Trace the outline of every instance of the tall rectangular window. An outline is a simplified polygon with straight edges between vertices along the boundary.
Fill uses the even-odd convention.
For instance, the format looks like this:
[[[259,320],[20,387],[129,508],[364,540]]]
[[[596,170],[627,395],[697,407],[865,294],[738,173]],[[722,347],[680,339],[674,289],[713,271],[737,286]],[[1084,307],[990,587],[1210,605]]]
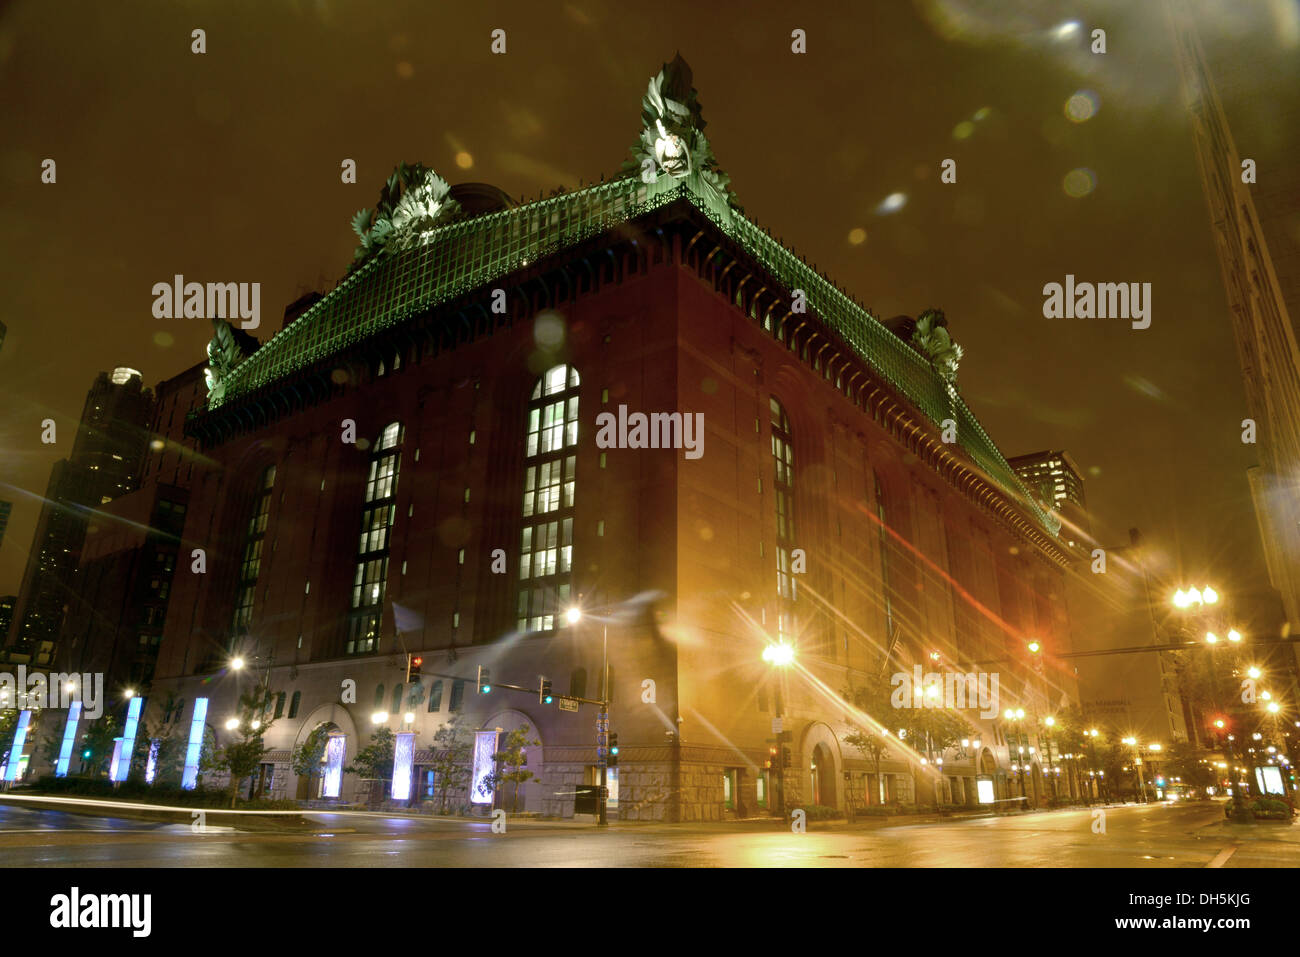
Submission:
[[[527,413],[526,457],[522,509],[524,521],[521,533],[518,598],[516,616],[519,631],[548,631],[555,628],[558,612],[569,599],[572,575],[573,515],[576,487],[576,459],[579,374],[571,366],[559,365],[545,372],[534,389]]]
[[[786,642],[794,639],[794,603],[797,598],[797,587],[791,568],[791,555],[795,547],[793,446],[789,420],[780,402],[774,397],[770,397],[771,442],[775,473],[773,489],[776,510],[777,624],[778,640]]]
[[[253,512],[247,527],[239,573],[231,635],[236,636],[247,634],[250,627],[256,587],[260,572],[272,491],[276,475],[276,466],[269,466],[263,471]]]
[[[395,500],[400,461],[400,448],[403,437],[401,424],[393,422],[383,430],[371,453],[357,554],[357,561],[351,593],[350,612],[345,650],[348,655],[372,654],[378,649],[388,573],[390,540],[395,517]]]

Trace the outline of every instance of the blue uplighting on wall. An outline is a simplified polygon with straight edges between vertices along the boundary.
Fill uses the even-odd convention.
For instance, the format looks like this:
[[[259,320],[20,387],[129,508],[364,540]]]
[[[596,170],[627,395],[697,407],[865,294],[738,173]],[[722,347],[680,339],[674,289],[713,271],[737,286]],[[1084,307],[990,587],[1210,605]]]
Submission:
[[[110,780],[116,782],[125,781],[129,773],[130,765],[135,743],[143,699],[137,696],[132,698],[128,707],[128,711],[119,748],[115,751],[113,764],[110,770]]]
[[[391,795],[393,801],[406,801],[410,799],[415,745],[415,732],[401,732],[396,735],[394,764]]]
[[[71,754],[74,746],[78,724],[81,715],[82,703],[74,700],[70,705],[59,755],[56,765],[56,777],[66,777],[69,770]]]
[[[31,710],[23,710],[20,714],[4,775],[4,780],[10,782],[16,780],[17,773],[21,764],[22,755],[31,715]]]
[[[194,789],[197,783],[198,767],[203,740],[208,700],[207,698],[196,698],[189,736],[182,782],[182,789]]]

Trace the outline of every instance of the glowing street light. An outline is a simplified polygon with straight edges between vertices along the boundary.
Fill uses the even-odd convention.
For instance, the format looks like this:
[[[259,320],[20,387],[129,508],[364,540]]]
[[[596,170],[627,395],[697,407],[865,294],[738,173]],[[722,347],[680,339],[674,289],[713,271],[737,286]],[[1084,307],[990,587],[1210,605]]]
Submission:
[[[565,614],[566,621],[571,625],[577,624],[582,619],[582,614],[581,609],[576,606],[573,606],[568,609]]]
[[[1242,638],[1241,634],[1237,630],[1233,629],[1228,632],[1227,638],[1232,642],[1240,642]]]
[[[405,724],[410,725],[414,723],[415,717],[414,713],[407,711],[403,716],[403,720]]]
[[[1035,640],[1028,643],[1027,647],[1030,652],[1036,654],[1041,650],[1041,644]]]
[[[377,711],[372,714],[371,719],[372,723],[376,725],[386,723],[389,716],[387,712],[383,711]]]
[[[1219,640],[1218,636],[1215,633],[1207,631],[1205,638],[1206,642],[1211,645],[1216,644]]]
[[[231,669],[237,671],[242,669],[245,665],[245,660],[241,657],[235,657],[230,661],[229,665]]]
[[[768,645],[762,652],[762,659],[770,664],[780,667],[790,665],[794,659],[794,651],[793,647],[783,642]]]
[[[1258,679],[1262,673],[1260,669],[1256,666],[1250,666],[1247,670],[1248,676],[1253,679]]]
[[[234,730],[238,728],[239,724],[239,719],[235,717],[231,717],[226,722],[224,727],[228,730]]]

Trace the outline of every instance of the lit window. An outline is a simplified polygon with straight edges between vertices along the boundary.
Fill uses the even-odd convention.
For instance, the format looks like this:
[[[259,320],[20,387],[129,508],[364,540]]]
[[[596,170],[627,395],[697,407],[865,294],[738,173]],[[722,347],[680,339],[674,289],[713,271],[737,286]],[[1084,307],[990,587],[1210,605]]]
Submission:
[[[272,492],[276,475],[276,466],[270,466],[262,472],[257,498],[245,534],[245,541],[239,573],[232,630],[235,636],[247,634],[250,626],[256,588],[259,576]]]
[[[400,463],[400,446],[403,438],[401,424],[395,422],[385,427],[371,453],[362,514],[356,565],[351,594],[351,606],[345,650],[348,655],[368,654],[377,651],[387,579],[391,533],[395,519],[395,499]]]
[[[568,365],[559,365],[544,373],[534,388],[527,412],[526,458],[522,510],[525,523],[521,532],[517,625],[520,631],[547,631],[555,628],[557,611],[568,600],[571,585],[573,521],[576,487],[576,461],[579,373]]]
[[[793,603],[797,597],[797,589],[791,568],[791,555],[795,545],[793,448],[789,421],[784,409],[774,396],[770,400],[772,453],[775,471],[773,491],[776,511],[777,541],[776,549],[778,608],[777,630],[780,639],[787,640],[793,638]]]

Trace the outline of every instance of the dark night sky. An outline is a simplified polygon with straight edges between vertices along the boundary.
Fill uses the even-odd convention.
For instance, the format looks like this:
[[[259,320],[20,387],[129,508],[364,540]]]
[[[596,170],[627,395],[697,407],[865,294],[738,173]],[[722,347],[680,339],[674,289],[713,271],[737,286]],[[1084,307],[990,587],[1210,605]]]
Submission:
[[[97,372],[124,364],[141,370],[150,386],[202,359],[209,322],[153,319],[151,286],[182,272],[189,280],[262,282],[262,338],[278,327],[282,306],[310,288],[327,288],[343,275],[355,244],[348,219],[373,200],[397,160],[426,162],[452,181],[482,180],[528,197],[616,172],[637,136],[645,82],[678,49],[692,66],[714,150],[747,212],[884,317],[942,307],[966,353],[959,380],[965,398],[1007,455],[1045,448],[1068,448],[1086,472],[1088,496],[1102,540],[1120,542],[1135,524],[1161,549],[1168,572],[1243,596],[1265,578],[1244,470],[1255,461],[1238,436],[1245,405],[1216,256],[1161,4],[948,0],[788,5],[772,3],[541,3],[440,5],[427,2],[63,3],[11,2],[0,16],[0,171],[2,319],[9,327],[0,362],[0,496],[16,503],[0,556],[0,594],[17,590],[51,463],[68,453],[85,393]],[[1274,121],[1300,102],[1295,0],[1235,3],[1230,21],[1199,17],[1206,46],[1237,72],[1227,107],[1240,152],[1259,161],[1259,176],[1293,176],[1298,130]],[[1153,283],[1153,325],[1137,332],[1121,321],[1042,319],[1042,286],[1070,272],[1080,280]],[[1065,101],[1082,89],[1095,91],[1101,107],[1086,123],[1066,120]],[[1081,199],[1065,195],[1061,179],[1076,166],[1096,171],[1097,189]],[[1106,56],[1089,53],[1087,32],[1100,25],[1109,34]],[[58,420],[60,444],[40,445],[40,420]],[[881,216],[876,206],[894,191],[907,195],[903,209]],[[954,139],[954,127],[985,107],[971,137]],[[358,161],[358,185],[340,184],[342,159]],[[57,159],[57,185],[38,182],[43,158]],[[507,30],[508,54],[491,56],[489,33]],[[939,163],[957,159],[958,183],[940,184]],[[807,30],[808,54],[790,53],[790,31]],[[207,54],[189,52],[194,27],[207,30]],[[1083,28],[1059,37],[1052,28],[1072,18]]]

